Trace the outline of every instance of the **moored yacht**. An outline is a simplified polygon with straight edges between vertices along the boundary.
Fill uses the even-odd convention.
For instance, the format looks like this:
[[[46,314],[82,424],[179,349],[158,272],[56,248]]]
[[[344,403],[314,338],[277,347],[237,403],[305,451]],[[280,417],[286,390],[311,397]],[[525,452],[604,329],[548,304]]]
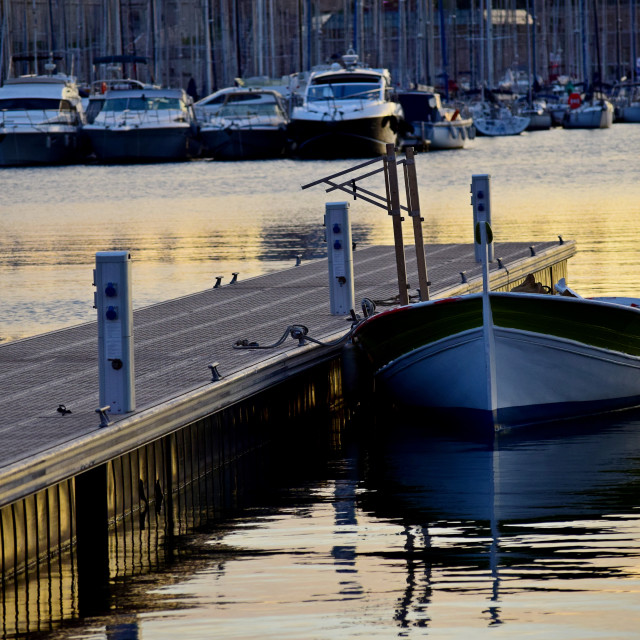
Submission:
[[[603,96],[592,96],[583,102],[572,104],[570,109],[565,112],[562,124],[563,128],[570,129],[590,129],[609,128],[613,122],[614,108],[612,103]]]
[[[294,107],[291,117],[290,134],[296,145],[295,152],[301,157],[332,158],[374,157],[386,153],[386,145],[390,143],[396,144],[403,118],[402,108],[392,95],[391,79],[388,70],[363,67],[359,65],[357,55],[351,51],[342,57],[342,64],[334,63],[330,69],[312,72],[305,91],[302,105]]]
[[[0,166],[42,165],[75,163],[82,158],[80,129],[83,118],[83,109],[80,95],[74,78],[61,74],[49,75],[30,75],[7,79],[0,89]]]
[[[528,128],[531,118],[514,114],[509,106],[492,103],[481,103],[472,108],[473,120],[474,124],[479,135],[495,137],[496,136],[504,136],[519,135]]]
[[[627,82],[614,87],[614,93],[612,99],[615,111],[614,116],[616,122],[635,123],[640,122],[640,83],[636,82],[635,83]]]
[[[83,128],[90,143],[92,151],[98,161],[107,162],[148,162],[188,160],[200,156],[201,145],[198,139],[197,125],[192,100],[183,89],[165,89],[149,85],[133,87],[127,83],[123,89],[113,87],[107,90],[95,104],[102,103],[96,115],[90,107],[92,121]]]
[[[204,146],[204,155],[220,160],[233,160],[275,158],[284,156],[288,146],[288,136],[287,127],[289,120],[283,96],[274,90],[234,88],[219,91],[195,104],[195,109],[200,125],[200,136]]]
[[[432,91],[424,91],[416,90],[399,92],[399,98],[409,130],[403,137],[403,145],[432,150],[456,149],[463,148],[468,140],[475,138],[475,131],[472,118],[462,116],[459,110],[442,106],[440,94]]]

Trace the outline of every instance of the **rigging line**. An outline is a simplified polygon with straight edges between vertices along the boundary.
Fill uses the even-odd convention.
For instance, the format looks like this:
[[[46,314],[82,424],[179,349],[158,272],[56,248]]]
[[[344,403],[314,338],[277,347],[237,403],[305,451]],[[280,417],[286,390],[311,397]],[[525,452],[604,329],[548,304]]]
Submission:
[[[384,166],[377,169],[362,175],[358,176],[343,183],[341,183],[340,187],[352,183],[352,182],[361,180],[372,176],[385,170]],[[407,165],[406,159],[401,159],[396,162],[397,165]],[[340,174],[336,174],[336,176],[330,176],[322,180],[326,182]],[[326,191],[327,193],[334,190],[339,187],[332,187]],[[356,169],[356,167],[353,168]]]
[[[364,196],[359,195],[358,191],[362,192],[368,195],[388,204],[387,200],[382,196],[361,187],[355,185],[352,190],[347,192],[353,194],[355,198],[359,197],[364,199]],[[346,186],[349,183],[345,183],[345,186],[341,185],[340,184],[339,188],[344,191],[347,191]],[[403,205],[400,205],[400,208],[410,213],[410,209]],[[338,187],[334,187],[330,190],[333,190]],[[388,205],[383,208],[388,209]]]
[[[357,198],[359,198],[374,205],[389,211],[388,203],[384,205],[358,193],[354,193],[352,189],[345,186],[339,185],[335,185],[329,181],[326,182],[331,185],[335,188],[345,192]],[[363,191],[368,194],[385,202],[387,202],[383,197],[376,194],[363,189],[360,187],[356,187],[356,190]],[[405,206],[400,204],[400,209],[408,212],[410,210]],[[346,183],[347,185],[350,183]]]
[[[353,181],[358,181],[372,176],[384,171],[384,167],[380,167],[380,168],[357,177],[350,180],[341,184],[341,186],[349,184]],[[335,187],[327,190],[327,193],[335,189]]]
[[[304,189],[320,184],[326,181],[346,174],[350,172],[358,169],[363,168],[381,160],[380,157],[365,162],[340,172],[330,175],[325,178],[320,179],[302,186],[301,188]]]

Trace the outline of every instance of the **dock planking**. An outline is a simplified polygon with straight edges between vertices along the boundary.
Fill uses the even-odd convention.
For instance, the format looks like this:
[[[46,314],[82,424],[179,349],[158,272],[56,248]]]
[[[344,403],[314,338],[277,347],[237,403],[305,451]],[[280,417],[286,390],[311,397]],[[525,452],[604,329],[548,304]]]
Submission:
[[[349,331],[351,318],[330,315],[327,259],[319,259],[270,274],[210,289],[134,311],[136,412],[112,417],[113,423],[101,429],[98,409],[97,321],[5,344],[0,347],[0,507],[154,440],[178,428],[257,393],[336,355],[340,347],[309,342],[303,345],[290,336],[274,349],[239,350],[232,347],[240,339],[266,346],[278,342],[289,325],[306,325],[309,336],[321,342],[334,342]],[[577,249],[572,241],[495,244],[496,261],[490,265],[491,289],[512,288],[528,274],[562,268]],[[473,245],[443,244],[426,246],[431,298],[446,297],[481,290],[481,265],[475,262]],[[394,246],[359,247],[354,253],[355,304],[365,297],[377,302],[379,310],[394,303],[398,295]],[[418,280],[415,253],[409,246],[405,250],[410,297],[416,301]],[[221,379],[213,382],[209,364],[217,362]],[[60,414],[58,406],[63,404],[70,413]],[[135,302],[135,262],[133,276]]]

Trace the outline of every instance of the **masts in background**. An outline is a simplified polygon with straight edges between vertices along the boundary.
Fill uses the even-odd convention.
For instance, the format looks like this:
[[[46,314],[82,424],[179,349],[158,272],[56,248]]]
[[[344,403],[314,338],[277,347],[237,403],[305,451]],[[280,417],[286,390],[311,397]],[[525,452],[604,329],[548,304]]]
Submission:
[[[636,44],[637,40],[636,36],[637,32],[636,0],[630,0],[630,47],[631,59],[630,72],[631,80],[634,81],[637,79],[637,73],[638,61]]]
[[[585,0],[580,0],[579,4],[580,14],[580,30],[581,40],[582,62],[582,79],[586,86],[589,82],[589,75],[588,71],[589,67],[588,61],[587,38],[586,13],[586,4]]]
[[[423,84],[438,85],[445,95],[449,78],[457,80],[458,63],[474,88],[483,82],[492,87],[507,68],[530,57],[533,79],[552,70],[554,75],[565,74],[589,80],[598,75],[604,80],[625,76],[637,79],[637,0],[595,0],[585,6],[585,0],[528,0],[530,27],[518,0],[448,0],[191,0],[0,0],[0,76],[9,75],[12,56],[18,56],[13,75],[38,72],[51,53],[65,59],[64,71],[73,63],[82,82],[94,80],[93,58],[117,55],[144,55],[157,82],[168,86],[184,85],[193,77],[201,94],[232,84],[237,77],[268,76],[278,78],[329,62],[353,46],[365,64],[390,68],[396,85]]]
[[[449,101],[449,86],[448,63],[447,56],[446,35],[443,0],[439,0],[439,10],[440,32],[441,51],[442,73],[442,80],[444,88],[444,94],[445,100]]]

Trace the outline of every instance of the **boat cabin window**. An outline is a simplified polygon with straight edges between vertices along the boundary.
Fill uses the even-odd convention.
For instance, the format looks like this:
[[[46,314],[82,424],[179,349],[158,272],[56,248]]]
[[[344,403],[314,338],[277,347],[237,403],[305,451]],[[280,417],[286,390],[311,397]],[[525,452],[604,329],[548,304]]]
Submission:
[[[135,111],[162,110],[166,110],[170,109],[177,110],[185,110],[186,108],[183,102],[178,98],[159,97],[151,98],[140,96],[141,97],[118,98],[112,98],[106,99],[102,111],[122,111],[126,110]]]
[[[312,102],[317,101],[323,101],[351,99],[356,100],[375,100],[380,98],[380,85],[371,83],[336,84],[332,84],[314,85],[310,86],[308,90],[307,97],[308,101]]]
[[[209,100],[200,102],[198,106],[213,105],[217,105],[222,104],[225,100],[227,96],[227,94],[223,94],[218,96],[217,96]]]
[[[45,110],[57,110],[64,107],[61,105],[64,103],[69,104],[68,101],[60,101],[59,99],[51,98],[6,98],[1,100],[0,101],[0,110],[4,111],[27,110],[36,110],[40,111]]]
[[[218,110],[218,115],[222,117],[243,116],[247,117],[254,116],[284,116],[284,113],[277,101],[273,96],[265,95],[237,94],[239,95],[230,95],[228,101]]]

